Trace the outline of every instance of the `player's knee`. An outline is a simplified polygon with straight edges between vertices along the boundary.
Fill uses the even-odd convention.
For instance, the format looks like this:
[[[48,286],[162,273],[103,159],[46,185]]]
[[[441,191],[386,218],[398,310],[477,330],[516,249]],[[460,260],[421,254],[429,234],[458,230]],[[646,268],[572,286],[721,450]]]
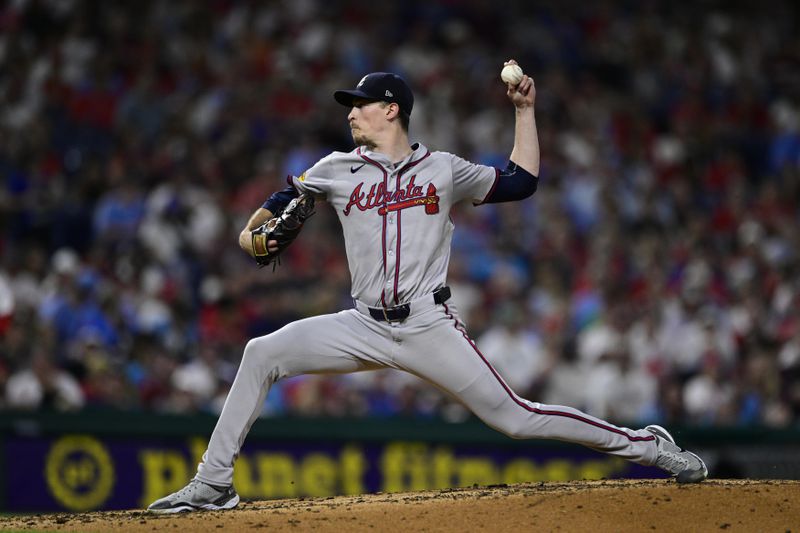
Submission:
[[[251,367],[267,367],[277,365],[277,362],[279,351],[274,349],[274,343],[270,341],[269,336],[253,338],[246,344],[243,355],[242,362],[242,366]]]
[[[261,352],[260,348],[260,344],[257,339],[250,339],[247,343],[244,349],[242,357],[241,366],[250,366],[256,363],[258,358],[258,354]]]

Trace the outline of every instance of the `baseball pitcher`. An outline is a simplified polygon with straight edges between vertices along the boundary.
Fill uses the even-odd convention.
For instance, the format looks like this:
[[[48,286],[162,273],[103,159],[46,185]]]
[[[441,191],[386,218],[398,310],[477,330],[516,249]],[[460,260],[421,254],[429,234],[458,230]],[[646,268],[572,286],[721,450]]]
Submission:
[[[335,101],[351,109],[347,117],[356,149],[348,153],[332,152],[298,177],[291,177],[289,187],[272,195],[251,217],[239,238],[240,246],[262,265],[274,263],[313,211],[314,200],[325,200],[335,209],[343,229],[355,307],[333,314],[299,320],[275,332],[248,342],[236,377],[195,477],[181,490],[154,502],[147,510],[160,513],[234,508],[240,500],[232,485],[234,462],[272,384],[280,379],[307,373],[341,373],[390,368],[407,371],[455,396],[487,424],[510,437],[520,439],[545,438],[573,442],[641,464],[659,466],[685,484],[705,480],[708,469],[698,456],[681,448],[664,428],[654,425],[636,430],[619,427],[566,406],[546,405],[519,397],[494,369],[470,337],[450,300],[446,279],[453,227],[449,214],[454,203],[469,202],[475,205],[524,200],[537,189],[540,160],[534,105],[536,92],[533,79],[524,74],[518,83],[507,82],[507,94],[516,114],[514,146],[505,170],[476,164],[449,153],[432,151],[419,143],[409,143],[408,127],[414,101],[412,91],[400,76],[379,71],[364,76],[353,90],[335,91]]]

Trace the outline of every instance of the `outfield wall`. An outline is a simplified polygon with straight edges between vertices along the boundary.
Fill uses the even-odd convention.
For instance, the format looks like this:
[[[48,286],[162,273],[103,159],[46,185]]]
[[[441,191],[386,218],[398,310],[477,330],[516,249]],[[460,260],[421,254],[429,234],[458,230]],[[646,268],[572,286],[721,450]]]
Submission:
[[[514,441],[476,421],[460,424],[417,420],[260,419],[253,427],[235,467],[234,485],[243,499],[331,496],[335,495],[434,489],[464,486],[539,481],[563,481],[579,479],[663,477],[658,469],[639,466],[580,447],[551,441]],[[182,487],[194,472],[217,418],[208,416],[166,416],[102,412],[90,414],[0,413],[0,509],[15,512],[67,510],[124,509],[143,507],[156,498]],[[705,430],[672,428],[681,443],[699,450],[708,461],[713,476],[796,479],[800,477],[800,431],[770,431],[762,428]]]

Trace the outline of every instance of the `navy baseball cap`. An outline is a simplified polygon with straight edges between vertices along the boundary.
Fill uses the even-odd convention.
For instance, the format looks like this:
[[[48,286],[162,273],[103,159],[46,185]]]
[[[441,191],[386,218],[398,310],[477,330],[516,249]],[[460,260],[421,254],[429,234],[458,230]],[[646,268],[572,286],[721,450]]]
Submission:
[[[334,97],[337,102],[348,107],[352,107],[354,99],[359,98],[376,101],[394,102],[398,104],[400,110],[410,115],[413,107],[414,98],[412,92],[404,80],[399,76],[393,73],[381,72],[375,72],[362,77],[355,90],[338,90],[334,92]]]

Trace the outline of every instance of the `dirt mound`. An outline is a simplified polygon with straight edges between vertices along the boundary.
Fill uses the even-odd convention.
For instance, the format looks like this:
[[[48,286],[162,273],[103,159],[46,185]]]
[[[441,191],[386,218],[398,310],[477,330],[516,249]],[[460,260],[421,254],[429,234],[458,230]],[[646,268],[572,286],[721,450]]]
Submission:
[[[379,531],[384,532],[433,531],[510,531],[514,530],[609,531],[800,531],[800,481],[710,480],[698,485],[682,486],[666,480],[616,480],[586,482],[521,484],[396,494],[375,494],[347,497],[245,502],[233,511],[193,513],[158,517],[141,511],[118,511],[69,514],[32,515],[0,519],[0,530],[115,531],[147,531],[162,530],[197,531],[201,530],[248,531],[264,529],[271,531]]]

